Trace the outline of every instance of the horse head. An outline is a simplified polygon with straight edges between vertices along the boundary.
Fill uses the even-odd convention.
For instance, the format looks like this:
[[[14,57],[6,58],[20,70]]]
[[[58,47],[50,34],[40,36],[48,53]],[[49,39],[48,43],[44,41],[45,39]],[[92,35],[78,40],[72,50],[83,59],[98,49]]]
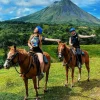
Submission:
[[[12,47],[9,47],[9,51],[7,55],[7,58],[4,64],[4,68],[9,69],[10,67],[18,62],[18,51],[16,50],[16,46]]]
[[[66,43],[60,43],[62,42],[58,43],[58,57],[61,61],[63,59],[65,48],[66,50]]]

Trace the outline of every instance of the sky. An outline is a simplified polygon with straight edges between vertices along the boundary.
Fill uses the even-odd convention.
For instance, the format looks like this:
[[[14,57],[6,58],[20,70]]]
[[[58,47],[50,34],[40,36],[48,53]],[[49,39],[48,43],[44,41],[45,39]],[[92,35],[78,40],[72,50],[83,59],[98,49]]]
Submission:
[[[0,0],[0,21],[8,20],[17,18],[31,14],[40,10],[51,4],[55,1],[61,1],[59,0]],[[99,19],[100,19],[100,0],[70,0],[82,9],[87,12],[91,14]]]

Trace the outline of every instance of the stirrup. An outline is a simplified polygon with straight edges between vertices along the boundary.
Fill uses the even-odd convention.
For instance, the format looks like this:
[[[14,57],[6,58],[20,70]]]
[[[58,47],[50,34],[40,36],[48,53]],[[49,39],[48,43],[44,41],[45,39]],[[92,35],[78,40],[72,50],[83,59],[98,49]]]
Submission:
[[[38,77],[39,81],[44,77],[44,73],[40,73],[40,75]]]
[[[45,55],[43,55],[43,59],[45,64],[49,63],[48,62],[48,61]]]

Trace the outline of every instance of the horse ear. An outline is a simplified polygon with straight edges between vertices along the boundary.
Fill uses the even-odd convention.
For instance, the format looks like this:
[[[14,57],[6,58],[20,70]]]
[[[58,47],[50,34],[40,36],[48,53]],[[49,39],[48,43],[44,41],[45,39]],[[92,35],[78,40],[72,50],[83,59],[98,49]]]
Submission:
[[[61,43],[61,41],[56,41],[59,43],[57,44]]]
[[[9,45],[8,47],[9,51],[11,48]]]
[[[64,44],[64,46],[66,46],[66,42],[62,44]]]
[[[14,49],[16,52],[16,46],[14,44]]]

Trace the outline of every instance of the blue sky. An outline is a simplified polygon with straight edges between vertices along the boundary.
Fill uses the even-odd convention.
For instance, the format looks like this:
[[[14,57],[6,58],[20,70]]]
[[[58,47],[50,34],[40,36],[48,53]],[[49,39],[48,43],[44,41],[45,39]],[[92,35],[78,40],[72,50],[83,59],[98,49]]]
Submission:
[[[49,5],[55,1],[61,1],[59,0],[0,0],[0,21],[13,19],[16,18],[17,18],[28,15],[44,8]],[[70,0],[82,9],[87,12],[100,19],[100,0]]]

